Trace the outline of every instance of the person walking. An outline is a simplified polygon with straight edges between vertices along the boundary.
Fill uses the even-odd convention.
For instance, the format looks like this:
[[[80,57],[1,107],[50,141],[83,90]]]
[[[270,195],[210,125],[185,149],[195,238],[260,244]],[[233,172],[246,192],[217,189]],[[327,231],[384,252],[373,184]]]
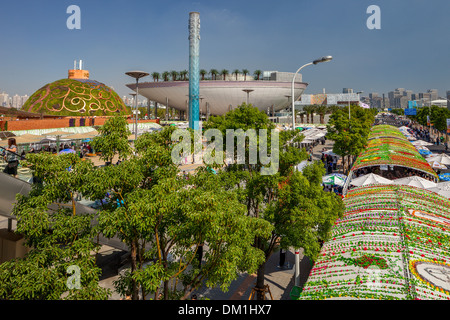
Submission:
[[[5,156],[7,164],[3,172],[12,175],[17,178],[17,170],[19,162],[18,160],[17,151],[16,141],[15,138],[9,138],[8,141],[8,147],[4,149],[7,151]]]

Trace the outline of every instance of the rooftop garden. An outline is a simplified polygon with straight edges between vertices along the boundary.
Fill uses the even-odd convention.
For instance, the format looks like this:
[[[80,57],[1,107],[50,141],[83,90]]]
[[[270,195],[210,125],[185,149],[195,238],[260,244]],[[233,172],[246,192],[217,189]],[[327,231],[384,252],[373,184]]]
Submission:
[[[21,109],[30,112],[54,115],[69,116],[81,115],[86,116],[97,116],[112,115],[117,112],[126,112],[126,107],[121,98],[109,87],[102,83],[92,80],[84,80],[80,81],[73,79],[63,79],[47,84],[30,96]]]

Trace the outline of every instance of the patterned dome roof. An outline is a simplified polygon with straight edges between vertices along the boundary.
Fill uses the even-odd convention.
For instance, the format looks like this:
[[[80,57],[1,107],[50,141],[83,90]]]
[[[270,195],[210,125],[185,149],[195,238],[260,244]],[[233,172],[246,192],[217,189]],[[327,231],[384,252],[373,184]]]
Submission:
[[[66,116],[95,116],[111,115],[117,112],[126,112],[126,107],[121,99],[116,92],[104,84],[94,80],[84,79],[63,79],[47,84],[35,92],[26,102],[21,109],[30,112]]]

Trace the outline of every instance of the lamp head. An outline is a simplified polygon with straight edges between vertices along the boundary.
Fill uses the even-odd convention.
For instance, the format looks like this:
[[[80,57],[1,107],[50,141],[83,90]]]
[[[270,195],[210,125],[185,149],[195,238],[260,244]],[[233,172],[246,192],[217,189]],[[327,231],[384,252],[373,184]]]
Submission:
[[[322,57],[313,61],[313,63],[314,65],[322,62],[327,62],[331,60],[332,60],[332,56],[326,56]]]
[[[125,74],[136,79],[138,79],[149,75],[149,73],[142,71],[129,71],[131,72],[126,72]]]

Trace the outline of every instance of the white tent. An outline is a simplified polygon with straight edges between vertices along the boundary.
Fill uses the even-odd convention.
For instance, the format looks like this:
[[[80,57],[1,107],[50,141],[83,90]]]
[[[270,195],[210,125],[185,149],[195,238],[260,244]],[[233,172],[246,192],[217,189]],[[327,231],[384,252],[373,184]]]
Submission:
[[[447,154],[441,153],[443,154],[434,155],[427,158],[427,161],[436,161],[440,163],[440,164],[449,165],[450,165],[450,156],[447,155]]]
[[[418,176],[411,176],[409,177],[402,178],[394,180],[393,179],[393,183],[399,185],[404,185],[413,186],[425,189],[436,187],[437,183],[431,181]]]
[[[436,187],[441,189],[443,190],[450,191],[450,181],[445,181],[437,183]]]
[[[393,181],[389,179],[387,179],[379,175],[378,175],[371,173],[357,178],[351,181],[350,184],[356,186],[362,186],[370,184],[388,184],[393,183]]]
[[[309,163],[307,160],[303,160],[305,161],[301,161],[298,165],[297,164],[294,168],[298,171],[302,172],[303,170]]]
[[[435,188],[429,188],[428,190],[432,191],[447,198],[450,198],[450,190],[445,190],[438,187],[433,187]]]
[[[415,146],[426,146],[433,145],[433,143],[430,143],[422,140],[418,140],[411,143]]]
[[[444,165],[438,162],[439,161],[430,160],[430,158],[427,158],[427,160],[430,166],[434,169],[446,169],[448,168]]]
[[[327,150],[323,152],[322,153],[324,154],[333,156],[337,157],[341,157],[340,156],[332,152],[332,150]]]

